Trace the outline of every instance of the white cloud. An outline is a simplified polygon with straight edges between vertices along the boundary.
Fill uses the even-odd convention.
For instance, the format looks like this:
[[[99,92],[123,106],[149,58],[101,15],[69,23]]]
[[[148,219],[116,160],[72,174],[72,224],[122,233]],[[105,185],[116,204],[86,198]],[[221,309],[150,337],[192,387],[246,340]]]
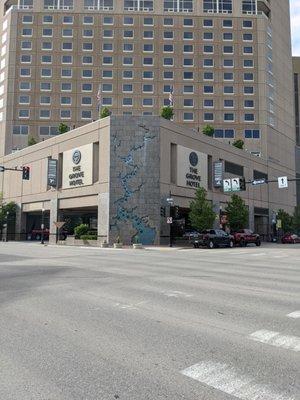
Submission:
[[[291,14],[291,23],[292,35],[293,51],[293,55],[296,56],[300,56],[300,4],[299,0],[290,0]]]

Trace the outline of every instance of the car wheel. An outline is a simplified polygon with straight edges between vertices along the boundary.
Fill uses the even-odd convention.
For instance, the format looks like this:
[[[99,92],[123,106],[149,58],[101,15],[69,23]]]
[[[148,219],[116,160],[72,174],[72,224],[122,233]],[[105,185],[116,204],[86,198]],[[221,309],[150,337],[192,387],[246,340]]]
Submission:
[[[194,244],[194,248],[199,248],[199,244]]]
[[[257,247],[261,246],[261,241],[259,240],[255,242],[255,243]]]
[[[235,247],[234,246],[234,242],[231,240],[230,239],[229,246],[231,248]]]
[[[208,243],[208,247],[209,249],[213,249],[215,246],[213,241],[211,239]]]
[[[240,247],[245,247],[246,245],[246,243],[244,239],[241,239],[240,242]]]

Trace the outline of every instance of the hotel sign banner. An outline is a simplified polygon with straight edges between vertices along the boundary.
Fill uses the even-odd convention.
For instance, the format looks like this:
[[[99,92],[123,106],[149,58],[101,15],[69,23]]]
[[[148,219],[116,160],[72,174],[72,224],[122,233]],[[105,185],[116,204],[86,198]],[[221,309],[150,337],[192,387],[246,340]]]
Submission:
[[[202,187],[207,190],[208,182],[208,155],[182,146],[177,146],[177,185],[183,187],[195,189]]]
[[[64,152],[63,155],[63,181],[62,188],[67,189],[88,186],[93,184],[93,144],[89,144]]]

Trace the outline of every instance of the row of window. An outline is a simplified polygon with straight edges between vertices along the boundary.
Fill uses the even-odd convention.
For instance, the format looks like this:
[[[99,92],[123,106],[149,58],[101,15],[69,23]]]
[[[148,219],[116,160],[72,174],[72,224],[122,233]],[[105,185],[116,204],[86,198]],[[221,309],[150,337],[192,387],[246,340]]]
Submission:
[[[84,65],[94,65],[95,56],[90,55],[85,55],[81,57],[81,63]],[[20,57],[20,64],[32,64],[32,55],[28,54],[22,54]],[[71,55],[62,55],[60,58],[62,64],[74,64],[74,57]],[[50,53],[46,55],[42,55],[40,59],[42,64],[53,64],[53,57]],[[244,68],[254,68],[254,59],[242,59],[243,64],[242,64]],[[234,68],[234,59],[224,59],[222,67]],[[194,58],[185,58],[181,61],[183,66],[194,66]],[[214,59],[202,59],[203,67],[214,67]],[[164,58],[163,61],[164,65],[169,65],[169,58]],[[144,61],[148,59],[143,57],[143,65],[150,65]],[[272,66],[270,63],[269,70],[271,71]],[[103,65],[104,57],[103,56],[101,64]],[[76,57],[76,61],[79,59]],[[105,59],[107,59],[106,55]],[[123,61],[124,64],[124,58]]]
[[[71,92],[76,87],[70,82],[60,82],[60,90],[64,92]],[[104,93],[113,93],[113,83],[104,83],[98,88]],[[180,92],[183,94],[195,94],[195,89],[194,85],[183,85],[183,86]],[[94,92],[95,86],[91,83],[81,83],[81,92]],[[31,82],[21,81],[19,84],[19,91],[31,91],[32,87]],[[40,82],[40,91],[53,91],[52,82]],[[243,89],[243,95],[254,95],[254,86],[245,86]],[[122,88],[124,92],[133,92],[133,84],[124,84]],[[223,87],[224,94],[230,94],[234,93],[234,87],[230,86]],[[164,85],[163,89],[163,93],[170,93],[173,88],[171,85]],[[143,85],[143,91],[149,92],[147,91],[153,92],[154,88],[150,85]],[[207,90],[211,94],[215,93],[206,87],[206,92]],[[213,104],[210,106],[213,107]]]
[[[217,46],[219,51],[219,46],[210,45],[203,45],[202,50],[202,54],[214,54]],[[74,51],[74,42],[61,42],[61,51]],[[33,43],[30,41],[21,41],[20,47],[24,52],[24,50],[29,51],[33,49]],[[231,45],[223,45],[222,50],[223,54],[227,54],[234,55],[235,46]],[[82,42],[82,51],[93,51],[94,47],[92,42]],[[53,50],[53,42],[41,42],[41,50],[45,50],[49,51]],[[253,55],[253,46],[243,46],[241,50],[244,55]],[[105,51],[113,51],[113,43],[102,44],[105,45]],[[134,47],[129,45],[131,44],[123,43],[123,49],[128,49],[125,51],[133,51]],[[150,52],[154,51],[154,47],[148,47],[148,50],[145,50]],[[175,50],[168,50],[168,52],[172,52]],[[239,54],[241,49],[238,49]],[[173,47],[168,47],[171,49]]]
[[[19,95],[19,105],[30,105],[31,101],[31,96],[27,95]],[[41,95],[38,102],[42,105],[49,105],[53,102],[51,96]],[[93,104],[93,100],[92,97],[84,96],[80,98],[80,105],[84,106]],[[72,97],[68,96],[60,96],[60,105],[72,105]],[[183,107],[194,107],[195,103],[193,98],[186,98],[182,100]],[[223,104],[224,108],[235,108],[235,103],[233,99],[224,99]],[[214,99],[203,99],[203,108],[214,108]],[[246,99],[243,104],[244,108],[254,108],[254,100]],[[126,85],[123,88],[123,93],[132,93],[132,89],[131,85]],[[102,101],[106,105],[112,105],[112,98],[103,98]],[[168,106],[169,98],[163,100]],[[149,92],[148,88],[144,88],[144,93]],[[153,105],[153,101],[152,99],[151,105]],[[146,99],[147,104],[149,99]],[[132,98],[131,101],[132,104]]]
[[[216,138],[231,139],[235,137],[235,129],[215,129],[214,133],[214,137]],[[42,136],[49,135],[53,136],[58,134],[57,126],[39,126],[39,134]],[[14,125],[12,131],[13,135],[29,135],[29,125]],[[260,139],[260,129],[244,129],[244,135],[245,139]],[[147,112],[148,113],[143,115],[149,115],[152,113]],[[131,115],[130,113],[126,112],[127,115]]]
[[[39,119],[50,119],[51,117],[52,110],[48,109],[39,109]],[[18,109],[18,119],[30,119],[30,109]],[[236,122],[235,113],[223,113],[223,122]],[[60,109],[60,119],[71,119],[71,110],[65,109]],[[255,115],[252,113],[245,113],[243,117],[243,121],[248,123],[255,122]],[[130,97],[126,98],[126,97],[122,99],[122,107],[133,107],[133,99]],[[207,122],[214,122],[214,113],[208,112],[203,113],[203,120]],[[92,110],[81,110],[81,119],[92,119]],[[183,121],[194,121],[194,112],[183,112]],[[153,107],[153,98],[143,98],[142,101],[142,107]],[[102,105],[108,106],[112,106],[112,101],[106,101],[113,99],[107,98],[102,100]]]
[[[60,71],[60,78],[73,78],[73,70],[69,68],[61,68]],[[42,68],[40,72],[41,78],[50,78],[53,76],[53,72],[52,68]],[[81,77],[89,79],[93,78],[94,74],[94,71],[90,69],[82,69],[81,72]],[[194,80],[194,71],[183,71],[182,76],[183,80]],[[19,76],[28,78],[31,77],[31,68],[21,68]],[[254,82],[254,73],[248,73],[243,73],[243,82]],[[234,81],[234,72],[225,72],[223,75],[223,81]],[[203,72],[203,80],[210,81],[214,80],[214,72]],[[211,92],[212,94],[214,90],[213,86],[203,86],[204,93]],[[108,71],[103,71],[103,78],[109,77],[104,73]],[[163,64],[166,66],[170,66],[172,64]],[[151,65],[149,64],[143,64],[146,65]],[[102,64],[106,64],[105,62]]]
[[[64,38],[74,38],[74,29],[61,29],[61,36]],[[82,29],[82,38],[94,38],[94,30],[90,29]],[[214,32],[203,32],[202,37],[204,41],[213,41],[215,38]],[[21,32],[21,36],[26,37],[33,37],[33,29],[29,28],[23,28]],[[134,30],[123,30],[123,35],[122,35],[124,39],[134,39]],[[222,37],[224,41],[233,41],[235,35],[231,32],[223,32]],[[42,37],[53,37],[53,28],[43,28],[42,31]],[[154,39],[154,31],[150,31],[143,31],[143,39]],[[242,36],[243,41],[251,42],[253,41],[253,37],[252,33],[243,33]],[[110,30],[104,30],[102,36],[104,38],[110,38],[114,37],[114,31]],[[174,31],[164,31],[163,34],[164,39],[174,39]],[[191,32],[183,32],[183,39],[189,39],[194,38]]]
[[[123,26],[133,26],[136,22],[134,17],[130,16],[123,16]],[[82,25],[94,25],[94,15],[82,16]],[[104,15],[102,21],[102,25],[114,25],[114,17],[110,16]],[[181,24],[185,27],[194,27],[195,23],[194,19],[190,18],[184,18]],[[156,21],[153,17],[144,17],[143,22],[143,26],[154,26]],[[74,17],[70,15],[64,15],[62,18],[62,24],[74,24]],[[44,15],[42,20],[43,24],[54,24],[54,19],[53,15]],[[25,24],[33,24],[34,19],[34,15],[24,15],[22,21]],[[222,19],[222,28],[233,28],[233,21],[229,19]],[[214,27],[214,19],[203,19],[202,26],[210,28]],[[243,20],[242,25],[243,29],[249,29],[253,28],[253,20]],[[174,26],[174,19],[170,17],[165,17],[163,20],[163,26]]]
[[[51,117],[51,110],[49,109],[43,109],[39,110],[39,118],[42,119],[50,119]],[[21,119],[29,119],[30,117],[30,110],[28,109],[20,109],[18,112],[18,118]],[[91,120],[92,118],[92,111],[90,110],[81,110],[81,119],[86,120]],[[60,118],[63,119],[71,119],[71,110],[63,109],[61,110],[60,111]]]
[[[222,13],[231,14],[233,11],[233,0],[203,0],[202,9],[204,13]],[[163,0],[163,8],[165,12],[193,12],[197,0]],[[154,11],[155,0],[123,0],[123,11],[146,11],[150,12]],[[109,11],[114,9],[114,0],[84,0],[84,9],[89,10],[100,10]],[[44,0],[44,9],[74,10],[74,0]],[[241,12],[244,13],[255,14],[257,11],[256,0],[242,0],[241,7]],[[34,0],[19,0],[19,8],[33,8]]]

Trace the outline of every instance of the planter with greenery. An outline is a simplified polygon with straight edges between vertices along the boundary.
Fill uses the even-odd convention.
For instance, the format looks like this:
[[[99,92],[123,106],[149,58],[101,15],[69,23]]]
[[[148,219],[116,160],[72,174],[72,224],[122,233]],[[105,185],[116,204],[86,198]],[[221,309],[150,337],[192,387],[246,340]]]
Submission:
[[[97,235],[93,235],[87,234],[86,235],[82,235],[80,238],[81,240],[86,241],[94,241],[92,240],[96,241],[97,239]]]
[[[243,150],[244,148],[244,141],[240,139],[238,139],[233,142],[233,146],[239,149]]]
[[[227,214],[228,219],[230,228],[232,232],[235,232],[239,230],[247,228],[249,224],[249,211],[243,199],[239,196],[235,194],[233,194],[230,201],[228,202],[225,210]]]
[[[82,239],[80,238],[84,235],[88,235],[89,231],[89,226],[86,224],[80,224],[74,228],[75,239]]]
[[[106,107],[105,107],[101,109],[100,113],[99,117],[100,115],[100,119],[102,119],[110,116],[111,114],[110,110]]]
[[[204,126],[204,127],[202,131],[203,134],[210,137],[213,137],[214,133],[215,130],[214,130],[213,126],[209,125],[208,125]]]
[[[63,123],[60,123],[58,127],[58,132],[59,134],[63,134],[69,131],[70,129],[68,128],[70,127]]]
[[[161,109],[161,117],[165,119],[170,120],[173,118],[174,114],[174,112],[173,107],[169,106],[166,106]]]
[[[28,146],[30,146],[34,145],[38,143],[36,139],[32,136],[29,136],[28,139]]]
[[[213,228],[214,223],[216,219],[216,214],[213,210],[213,206],[211,202],[207,198],[207,191],[203,188],[199,188],[196,192],[196,196],[195,200],[191,202],[190,207],[189,219],[190,219],[192,227],[196,229],[200,232],[207,229]]]

